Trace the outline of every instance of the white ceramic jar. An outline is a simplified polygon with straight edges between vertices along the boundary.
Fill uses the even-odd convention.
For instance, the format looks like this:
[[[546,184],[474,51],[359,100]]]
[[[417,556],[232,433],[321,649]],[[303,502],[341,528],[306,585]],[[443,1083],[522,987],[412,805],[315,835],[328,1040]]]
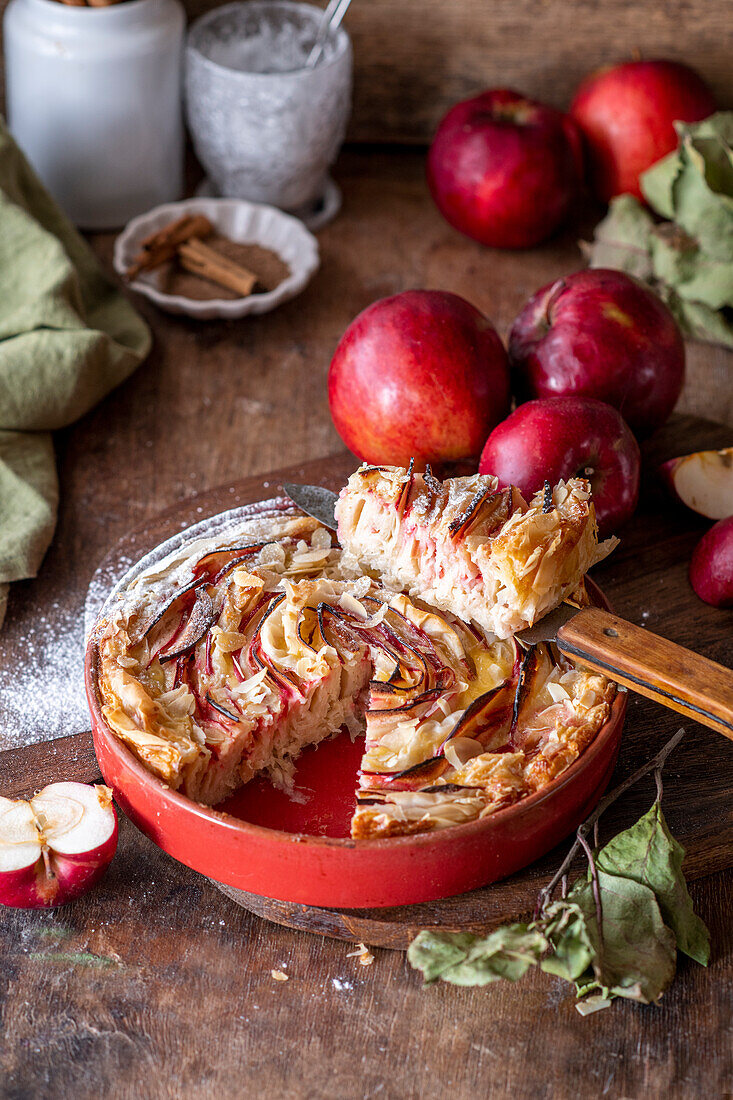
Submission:
[[[89,229],[114,229],[156,205],[179,198],[182,190],[183,140],[181,101],[182,47],[185,18],[179,0],[127,0],[108,7],[71,6],[54,0],[10,0],[4,16],[4,37],[7,115],[11,132],[54,197],[78,226]]]

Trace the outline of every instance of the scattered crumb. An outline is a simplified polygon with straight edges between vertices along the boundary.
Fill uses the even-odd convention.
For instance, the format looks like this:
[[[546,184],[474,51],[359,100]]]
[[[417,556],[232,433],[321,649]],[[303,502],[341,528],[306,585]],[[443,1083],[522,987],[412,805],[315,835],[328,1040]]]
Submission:
[[[289,980],[289,976],[281,970],[271,969],[271,977],[276,981],[281,982],[285,982]]]
[[[357,950],[347,953],[347,957],[358,957],[360,965],[365,966],[371,965],[374,961],[374,957],[365,944],[360,942],[356,946]]]

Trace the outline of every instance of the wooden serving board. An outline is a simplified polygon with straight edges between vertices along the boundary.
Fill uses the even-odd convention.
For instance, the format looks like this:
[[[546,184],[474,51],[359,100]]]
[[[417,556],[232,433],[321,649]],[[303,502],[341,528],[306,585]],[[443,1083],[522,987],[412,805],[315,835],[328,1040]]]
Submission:
[[[732,664],[733,612],[712,609],[698,600],[687,583],[686,570],[692,548],[708,524],[672,502],[654,476],[662,459],[694,450],[730,444],[730,431],[723,426],[689,417],[676,417],[644,447],[646,478],[639,513],[622,533],[621,547],[592,574],[619,614],[727,666]],[[420,927],[479,932],[531,912],[539,889],[560,862],[563,853],[559,849],[508,880],[460,896],[414,906],[348,911],[309,907],[256,896],[217,884],[229,897],[264,918],[301,930],[403,950]],[[687,734],[666,768],[664,809],[671,828],[687,850],[685,871],[693,879],[733,865],[733,743],[703,727],[686,721]],[[130,563],[183,527],[229,508],[280,494],[282,481],[304,481],[337,489],[356,466],[352,455],[345,453],[261,477],[252,477],[190,498],[127,535],[112,549],[95,574],[94,585],[113,583]],[[56,777],[93,780],[98,774],[89,735],[82,734],[0,754],[3,795],[22,794]],[[650,758],[681,724],[677,715],[632,695],[614,784]],[[609,810],[602,823],[602,838],[630,824],[647,808],[653,797],[652,781],[644,781]]]

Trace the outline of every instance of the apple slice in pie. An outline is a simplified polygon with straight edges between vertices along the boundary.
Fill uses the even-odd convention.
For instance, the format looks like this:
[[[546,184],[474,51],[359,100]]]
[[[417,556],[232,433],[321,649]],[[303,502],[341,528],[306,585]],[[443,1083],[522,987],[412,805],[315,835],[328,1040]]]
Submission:
[[[612,538],[599,545],[589,482],[575,478],[538,492],[527,505],[517,488],[499,488],[497,479],[484,474],[439,481],[428,472],[416,473],[412,468],[363,466],[351,476],[336,505],[339,539],[349,565],[379,578],[385,584],[475,624],[498,639],[504,639],[529,626],[574,593],[588,569],[611,552],[618,540]]]

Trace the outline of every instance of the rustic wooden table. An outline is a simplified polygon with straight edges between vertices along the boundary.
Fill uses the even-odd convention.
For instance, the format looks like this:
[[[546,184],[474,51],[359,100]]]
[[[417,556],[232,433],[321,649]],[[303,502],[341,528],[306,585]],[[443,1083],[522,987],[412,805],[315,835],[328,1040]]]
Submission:
[[[373,966],[362,967],[347,945],[270,925],[233,904],[206,881],[165,855],[123,821],[119,853],[100,888],[60,912],[0,914],[0,1096],[9,1098],[164,1097],[397,1097],[541,1096],[681,1097],[730,1095],[733,873],[723,873],[692,884],[693,900],[712,931],[713,959],[708,971],[685,962],[660,1007],[644,1008],[619,1002],[607,1011],[581,1020],[565,983],[538,973],[516,986],[500,984],[476,990],[437,986],[424,989],[401,953],[376,950]],[[200,323],[168,317],[140,304],[156,333],[154,352],[136,376],[57,440],[63,502],[57,536],[39,580],[13,588],[10,623],[59,596],[51,585],[85,585],[107,548],[131,527],[195,492],[282,465],[305,461],[340,449],[326,402],[325,378],[331,353],[348,320],[377,297],[415,286],[440,287],[463,294],[493,319],[503,334],[530,291],[581,264],[574,233],[528,254],[496,254],[464,241],[440,220],[425,194],[420,154],[346,153],[337,174],[344,191],[344,211],[321,235],[323,267],[303,296],[271,315],[235,323]],[[680,408],[733,424],[733,357],[711,346],[690,346],[689,378]],[[94,245],[108,262],[112,240],[101,237]],[[289,982],[273,981],[271,969],[285,970]]]

